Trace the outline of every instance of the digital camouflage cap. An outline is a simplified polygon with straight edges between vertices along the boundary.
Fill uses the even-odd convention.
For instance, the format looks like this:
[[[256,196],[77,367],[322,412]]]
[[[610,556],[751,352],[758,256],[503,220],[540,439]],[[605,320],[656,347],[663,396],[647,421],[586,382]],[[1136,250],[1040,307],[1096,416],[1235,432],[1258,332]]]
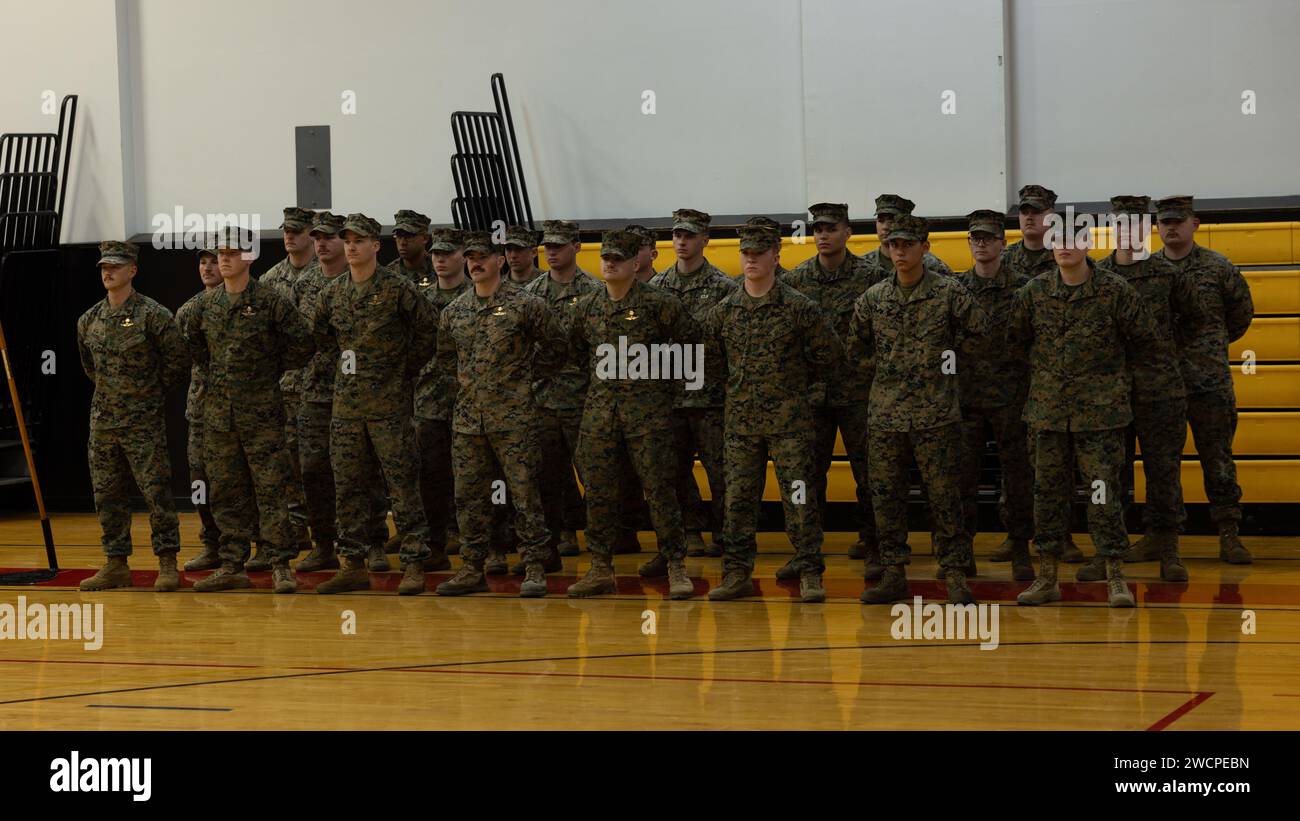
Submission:
[[[1005,215],[1000,211],[988,209],[980,209],[967,214],[969,234],[983,233],[999,236],[1005,235]]]
[[[739,246],[740,251],[750,251],[761,252],[778,247],[781,243],[780,233],[774,228],[768,226],[747,224],[738,228]]]
[[[215,251],[230,250],[248,251],[253,247],[253,233],[251,229],[237,224],[231,224],[218,229],[213,233],[211,246]]]
[[[313,235],[317,234],[326,235],[337,235],[342,229],[345,222],[345,217],[334,214],[328,211],[323,211],[315,214],[310,233]]]
[[[907,214],[897,216],[889,230],[888,241],[902,240],[922,242],[928,240],[928,222],[923,218]]]
[[[1150,196],[1128,195],[1117,195],[1110,198],[1110,207],[1113,212],[1120,214],[1146,214],[1150,213],[1151,200]]]
[[[314,211],[298,207],[287,207],[283,209],[283,221],[280,228],[298,232],[309,228],[313,223]]]
[[[1190,195],[1175,195],[1160,199],[1155,202],[1157,213],[1157,219],[1161,220],[1168,219],[1181,219],[1194,216],[1194,198]]]
[[[429,217],[412,210],[402,209],[395,214],[395,224],[394,233],[401,232],[415,235],[428,233],[431,222]]]
[[[568,220],[548,220],[543,222],[543,235],[541,239],[541,244],[571,244],[579,241],[579,226],[577,222]]]
[[[611,257],[623,260],[632,259],[637,255],[642,245],[642,237],[637,233],[626,230],[609,230],[602,235],[601,258]]]
[[[1018,209],[1030,208],[1036,211],[1045,211],[1054,208],[1057,200],[1057,193],[1040,185],[1030,184],[1022,187],[1018,193]]]
[[[436,229],[431,232],[431,242],[430,247],[431,251],[453,252],[464,247],[465,243],[465,231],[458,229],[446,228],[444,229]]]
[[[657,237],[654,231],[645,226],[637,224],[629,224],[622,229],[636,234],[641,238],[641,243],[642,247],[657,247]]]
[[[494,245],[491,231],[471,231],[464,233],[464,249],[466,253],[503,254],[503,246]]]
[[[848,205],[844,203],[828,203],[824,202],[808,206],[808,210],[811,215],[810,225],[825,224],[837,225],[841,223],[849,224]]]
[[[672,212],[673,222],[672,231],[681,230],[697,234],[708,232],[712,217],[707,213],[693,209],[679,209]]]
[[[137,262],[139,250],[137,245],[128,241],[102,241],[99,246],[101,257],[97,265],[118,265]]]
[[[379,239],[381,235],[381,226],[377,221],[361,213],[348,214],[340,233],[351,232],[359,236]]]
[[[763,226],[768,227],[780,232],[781,228],[781,224],[777,221],[769,217],[763,216],[754,216],[747,220],[745,224],[750,225]]]
[[[513,225],[506,228],[504,245],[511,247],[528,248],[535,248],[541,244],[542,238],[542,233],[521,225]]]
[[[877,216],[882,214],[898,216],[911,214],[915,207],[914,202],[897,194],[882,194],[875,198],[875,212]]]

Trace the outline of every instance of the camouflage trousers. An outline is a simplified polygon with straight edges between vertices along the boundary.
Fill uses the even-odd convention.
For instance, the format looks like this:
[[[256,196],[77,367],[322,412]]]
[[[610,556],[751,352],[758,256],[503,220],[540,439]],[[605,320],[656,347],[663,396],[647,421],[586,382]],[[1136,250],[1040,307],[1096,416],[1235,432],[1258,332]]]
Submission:
[[[133,477],[150,511],[151,540],[154,555],[179,551],[179,522],[170,489],[171,475],[164,420],[157,418],[128,427],[91,430],[88,447],[88,461],[96,510],[102,531],[101,544],[106,557],[129,557],[133,551],[131,531],[130,481]]]
[[[1070,432],[1043,430],[1033,430],[1035,487],[1034,503],[1035,541],[1040,554],[1062,556],[1066,537],[1070,531],[1070,506],[1075,491],[1074,472],[1077,465],[1088,496],[1087,513],[1088,530],[1096,547],[1097,555],[1104,558],[1121,557],[1128,548],[1128,539],[1123,520],[1120,476],[1124,455],[1124,428]]]
[[[915,459],[929,501],[933,537],[940,566],[946,568],[965,568],[971,561],[971,537],[964,526],[960,482],[963,440],[961,424],[954,422],[940,427],[902,432],[873,429],[870,433],[869,456],[869,477],[881,554],[881,563],[886,566],[909,565],[911,552],[908,542],[907,502],[910,489],[909,472],[911,457]]]
[[[558,410],[539,409],[537,415],[540,422],[539,432],[542,456],[541,469],[541,490],[547,525],[553,535],[565,530],[580,530],[584,528],[585,506],[578,484],[581,474],[575,479],[575,458],[583,415],[583,408]]]
[[[797,430],[773,435],[745,435],[729,432],[724,436],[723,452],[726,491],[723,533],[723,570],[752,572],[757,551],[755,536],[767,472],[769,454],[774,466],[784,512],[786,531],[795,550],[794,561],[801,570],[824,571],[822,551],[823,534],[813,453],[814,432],[805,426]]]
[[[960,491],[963,505],[963,520],[967,533],[972,539],[978,531],[978,492],[981,459],[990,435],[996,446],[1000,470],[1001,490],[999,501],[999,513],[1003,527],[1011,539],[1028,540],[1033,539],[1033,476],[1028,453],[1028,428],[1022,418],[1023,407],[1018,404],[991,408],[963,408],[963,455]]]
[[[342,419],[334,416],[330,426],[330,457],[335,479],[337,514],[340,528],[338,553],[344,557],[360,560],[374,543],[376,504],[382,512],[384,498],[391,502],[397,531],[401,538],[400,561],[404,564],[429,558],[429,531],[419,493],[419,471],[414,424],[411,416],[397,416],[379,419]]]
[[[721,543],[724,530],[722,500],[726,500],[726,473],[724,465],[724,410],[720,408],[678,408],[673,411],[671,417],[674,447],[677,459],[677,495],[682,509],[685,529],[692,532],[713,531],[715,543]],[[696,480],[694,470],[697,453],[705,470],[710,490],[711,506],[706,510]]]
[[[859,538],[871,548],[878,544],[870,490],[867,476],[869,443],[868,403],[864,401],[846,406],[827,406],[816,409],[813,421],[816,444],[816,474],[819,479],[818,490],[822,521],[825,522],[827,509],[827,476],[832,463],[837,429],[841,436],[855,482],[859,523]]]
[[[1205,492],[1210,505],[1210,515],[1215,524],[1237,522],[1241,519],[1241,489],[1238,483],[1232,449],[1238,418],[1234,390],[1228,389],[1200,393],[1187,396],[1187,413],[1195,446],[1202,470]]]
[[[591,552],[611,555],[619,529],[624,521],[622,501],[626,490],[626,471],[630,466],[644,491],[661,554],[668,559],[684,559],[686,551],[681,511],[676,494],[676,461],[672,445],[672,431],[669,423],[635,430],[616,417],[584,418],[576,456],[585,482],[587,513],[587,544]]]
[[[298,545],[307,541],[308,509],[305,500],[302,471],[300,461],[300,451],[298,431],[298,418],[301,405],[301,395],[297,393],[281,393],[285,412],[285,433],[286,447],[289,457],[292,481],[286,486],[285,491],[290,521]]]
[[[299,408],[298,433],[300,462],[302,470],[304,492],[312,538],[319,543],[332,545],[337,541],[339,530],[337,521],[335,480],[330,451],[332,402],[303,401]],[[367,543],[371,545],[383,544],[388,537],[387,522],[388,499],[381,482],[375,482],[370,485],[370,523],[367,529]]]
[[[430,547],[437,546],[445,550],[447,533],[454,521],[454,479],[452,471],[452,442],[453,436],[450,421],[418,418],[414,420],[420,460],[419,465],[420,494],[430,530]]]
[[[629,459],[624,460],[620,488],[620,504],[621,514],[619,528],[626,534],[634,534],[641,529],[641,523],[650,517],[641,482]],[[674,499],[677,498],[676,460],[674,451],[673,466],[673,481]],[[674,445],[670,428],[668,446],[670,450]],[[679,515],[682,508],[679,502]]]
[[[220,535],[220,556],[223,562],[244,562],[250,551],[251,541],[256,537],[274,560],[289,560],[298,554],[297,544],[288,516],[285,489],[291,481],[291,471],[285,447],[283,425],[275,424],[247,430],[225,431],[204,428],[204,464],[210,481],[209,500]]]
[[[202,490],[203,502],[195,504],[200,523],[199,539],[204,546],[218,550],[220,542],[220,532],[217,526],[209,505],[206,501],[208,492],[208,481],[203,458],[203,422],[199,420],[188,421],[187,456],[189,476],[192,488],[196,482]]]
[[[547,527],[539,482],[541,471],[541,454],[538,448],[538,432],[534,427],[477,434],[453,433],[452,456],[457,514],[461,533],[461,557],[467,561],[482,561],[486,556],[492,531],[494,509],[506,504],[513,505],[521,557],[528,562],[543,562],[550,534]],[[493,485],[497,476],[504,476],[505,492]]]
[[[1181,397],[1173,400],[1147,403],[1134,402],[1132,406],[1134,420],[1125,431],[1125,465],[1120,476],[1122,484],[1121,500],[1126,509],[1133,501],[1135,474],[1136,446],[1140,446],[1145,484],[1145,501],[1142,518],[1145,530],[1178,531],[1186,519],[1181,486],[1181,456],[1187,436],[1187,407],[1185,399]]]

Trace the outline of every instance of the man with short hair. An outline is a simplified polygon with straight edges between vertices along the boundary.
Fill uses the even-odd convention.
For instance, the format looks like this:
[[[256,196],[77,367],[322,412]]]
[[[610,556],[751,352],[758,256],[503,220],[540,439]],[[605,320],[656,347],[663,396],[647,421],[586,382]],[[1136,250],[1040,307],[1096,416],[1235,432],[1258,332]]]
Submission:
[[[971,562],[971,538],[964,525],[959,480],[962,445],[961,414],[957,373],[961,368],[956,356],[961,335],[980,336],[987,332],[988,318],[972,295],[955,279],[923,267],[928,246],[928,223],[921,218],[902,213],[892,222],[886,242],[894,267],[893,275],[869,288],[856,302],[850,326],[850,358],[875,361],[870,391],[869,475],[883,570],[879,583],[861,594],[862,603],[885,604],[910,596],[904,568],[910,561],[907,514],[909,453],[915,457],[929,501],[939,563],[945,574],[949,602],[962,604],[975,602],[965,579]]]
[[[524,226],[515,225],[507,227],[505,237],[505,254],[509,269],[509,280],[522,287],[546,273],[537,265],[538,255],[538,248],[542,243],[543,232],[533,230]]]
[[[315,588],[320,595],[371,588],[366,561],[387,563],[382,546],[369,545],[371,501],[364,489],[382,484],[386,487],[402,542],[400,557],[404,571],[398,595],[417,595],[425,590],[424,562],[430,557],[428,528],[420,495],[412,403],[414,380],[433,354],[437,334],[432,310],[413,281],[377,264],[380,224],[362,213],[350,214],[340,230],[350,275],[338,278],[322,291],[313,318],[313,331],[320,347],[337,347],[342,356],[335,380],[330,437],[331,463],[335,474],[337,511],[341,530],[338,550],[343,563],[336,575]]]
[[[199,554],[184,565],[186,571],[212,570],[220,566],[220,533],[207,502],[208,481],[203,462],[203,404],[206,393],[207,368],[195,362],[192,366],[185,412],[188,427],[187,446],[187,459],[191,484],[197,483],[202,490],[202,500],[194,504],[200,520],[199,536],[202,548]],[[197,251],[199,274],[203,289],[186,301],[176,313],[177,328],[183,327],[186,315],[193,310],[198,301],[204,294],[221,286],[222,282],[216,254],[211,248],[205,247]]]
[[[461,595],[488,590],[485,567],[492,525],[491,509],[497,492],[492,486],[499,471],[504,471],[505,499],[512,504],[526,575],[519,592],[522,597],[541,597],[547,593],[545,562],[549,537],[539,484],[541,468],[533,384],[565,362],[567,351],[563,327],[555,313],[540,299],[504,278],[504,248],[493,243],[490,232],[468,232],[465,237],[465,257],[473,287],[444,307],[438,319],[437,366],[456,375],[459,385],[453,415],[453,461],[457,511],[460,522],[462,566],[454,576],[436,587],[438,595]]]
[[[280,288],[250,278],[249,267],[254,255],[244,250],[253,240],[239,226],[229,226],[217,235],[215,248],[223,285],[206,293],[186,316],[182,331],[194,361],[208,365],[207,395],[204,402],[204,463],[211,483],[208,499],[221,534],[221,569],[193,585],[198,593],[252,587],[245,568],[255,531],[270,562],[275,593],[293,593],[298,587],[289,562],[299,553],[288,511],[287,488],[293,480],[285,434],[285,407],[280,388],[280,375],[307,363],[312,351],[312,340],[302,315]]]
[[[886,279],[894,272],[894,265],[886,244],[892,224],[897,217],[912,215],[915,208],[914,202],[897,194],[881,194],[875,200],[875,225],[879,246],[861,257],[866,265],[877,270],[875,276],[877,282]],[[928,250],[923,256],[923,267],[945,276],[953,276],[952,268]]]
[[[955,278],[967,289],[990,320],[988,334],[966,337],[961,341],[958,375],[963,432],[963,454],[960,485],[965,527],[972,540],[978,530],[978,494],[981,457],[991,436],[997,450],[1001,482],[999,513],[1008,538],[993,552],[992,561],[1010,561],[1015,581],[1032,581],[1035,573],[1028,549],[1033,535],[1033,477],[1027,450],[1028,431],[1022,417],[1028,386],[1028,361],[1025,351],[1007,343],[1007,326],[1017,290],[1029,282],[1029,277],[1009,271],[1002,263],[1005,244],[1005,217],[1001,211],[982,209],[968,214],[968,239],[974,265]]]
[[[393,235],[398,255],[388,266],[393,272],[405,276],[420,287],[429,287],[436,280],[429,253],[429,235],[431,221],[429,217],[413,210],[403,209],[394,214],[395,225]]]
[[[707,312],[704,327],[706,338],[712,338],[725,357],[726,391],[724,458],[726,473],[723,582],[709,593],[710,600],[729,600],[753,595],[752,573],[756,554],[755,534],[769,455],[774,464],[785,516],[786,532],[795,548],[802,602],[824,602],[822,542],[823,538],[814,455],[815,432],[806,424],[813,411],[809,397],[814,374],[834,367],[844,355],[829,316],[808,297],[774,278],[780,234],[765,226],[745,226],[740,229],[740,254],[746,282]]]
[[[659,255],[657,244],[657,237],[654,231],[644,226],[637,224],[628,224],[623,230],[635,233],[641,240],[636,259],[636,266],[635,273],[637,280],[643,283],[648,283],[658,274],[653,264]]]
[[[312,240],[308,232],[314,216],[314,211],[298,207],[283,208],[282,236],[287,255],[258,278],[260,283],[277,288],[287,299],[296,304],[295,290],[298,282],[316,263]],[[311,545],[307,527],[308,515],[304,496],[297,427],[297,418],[301,401],[300,370],[288,370],[281,378],[280,386],[285,412],[285,435],[292,480],[284,489],[295,540],[294,547],[299,552],[309,549]],[[261,572],[271,568],[271,556],[260,547],[248,561],[245,569],[250,572]]]
[[[586,361],[575,355],[566,355],[563,366],[540,380],[535,387],[543,458],[542,495],[552,539],[558,551],[548,551],[547,573],[561,570],[560,557],[578,554],[576,531],[584,526],[585,511],[582,494],[575,479],[574,456],[583,417],[583,405],[589,381],[589,369]],[[581,248],[578,223],[564,220],[548,220],[543,223],[542,243],[550,271],[524,285],[525,291],[544,300],[564,327],[580,297],[600,289],[600,281],[577,266],[577,254]],[[514,568],[519,576],[524,569],[522,562]]]
[[[859,542],[850,549],[850,558],[865,559],[867,578],[880,578],[881,568],[867,473],[868,451],[868,407],[871,381],[870,372],[842,357],[834,367],[817,376],[812,387],[813,420],[816,447],[815,466],[823,522],[828,508],[826,500],[827,474],[832,464],[837,430],[841,435],[855,483],[859,521]],[[811,228],[818,253],[789,272],[784,281],[819,305],[830,319],[841,342],[847,341],[855,300],[877,281],[878,270],[870,267],[847,249],[852,233],[847,203],[819,203],[809,206]],[[797,556],[776,572],[777,579],[799,578]]]
[[[1187,390],[1187,414],[1203,476],[1204,488],[1210,504],[1210,515],[1219,532],[1220,560],[1233,564],[1250,564],[1254,559],[1239,538],[1241,488],[1238,483],[1231,449],[1237,423],[1236,399],[1228,358],[1228,345],[1242,337],[1250,327],[1254,309],[1250,289],[1239,269],[1221,254],[1196,244],[1194,236],[1201,222],[1195,214],[1193,196],[1179,194],[1155,202],[1163,248],[1154,255],[1157,264],[1171,265],[1190,281],[1200,299],[1204,317],[1199,322],[1179,315],[1173,324],[1180,353],[1180,371]],[[1151,543],[1136,551],[1138,560],[1153,558],[1160,545]]]
[[[781,232],[781,224],[775,220],[765,216],[753,216],[746,221],[745,225],[750,226],[759,226],[771,228],[779,233]],[[781,263],[779,256],[781,248],[778,248],[778,257],[775,275],[778,280],[783,280],[789,272]],[[744,277],[743,271],[731,277],[735,281],[739,284],[743,283]]]
[[[164,306],[136,291],[132,284],[137,272],[138,247],[131,242],[101,241],[98,268],[107,295],[77,319],[77,345],[84,371],[95,387],[90,410],[89,466],[106,564],[78,586],[85,592],[132,586],[128,557],[132,554],[129,480],[133,477],[149,508],[153,552],[160,563],[154,591],[171,593],[180,585],[175,556],[179,550],[179,523],[170,492],[170,466],[167,450],[164,408],[166,391],[182,382],[190,363],[172,315]]]
[[[1041,556],[1038,577],[1016,600],[1022,605],[1039,605],[1059,600],[1058,567],[1068,531],[1076,465],[1089,492],[1088,527],[1098,554],[1105,559],[1110,607],[1135,606],[1121,568],[1127,543],[1122,514],[1122,484],[1119,475],[1124,461],[1124,430],[1132,420],[1130,372],[1142,356],[1159,349],[1160,341],[1148,311],[1138,293],[1119,276],[1099,269],[1087,255],[1090,232],[1063,225],[1049,239],[1057,270],[1037,276],[1017,292],[1008,330],[1008,344],[1027,347],[1030,366],[1030,387],[1024,415],[1033,439],[1031,454],[1035,476],[1035,540]]]
[[[678,499],[682,507],[687,536],[688,555],[722,556],[723,506],[726,495],[725,473],[723,465],[723,409],[725,394],[725,364],[717,339],[705,337],[704,387],[695,391],[683,389],[675,401],[672,414],[678,466]],[[737,284],[703,256],[709,241],[710,214],[686,208],[673,211],[672,236],[676,262],[651,280],[651,284],[670,291],[684,304],[698,323],[724,297],[737,291]],[[711,494],[710,511],[706,514],[693,471],[697,454],[705,470]],[[714,543],[706,547],[701,536],[701,530],[712,529]]]
[[[623,518],[619,503],[624,470],[629,464],[645,489],[659,548],[652,571],[641,575],[669,577],[671,599],[689,599],[695,592],[684,565],[686,551],[680,508],[675,495],[676,465],[673,457],[671,420],[663,413],[678,390],[672,373],[634,374],[635,347],[655,359],[655,348],[676,352],[684,376],[688,353],[695,351],[699,327],[677,298],[670,293],[639,281],[634,274],[644,237],[629,231],[605,232],[601,250],[603,289],[581,296],[569,315],[569,340],[575,359],[585,362],[591,373],[577,455],[585,484],[588,515],[587,542],[593,560],[587,575],[567,590],[571,598],[616,592],[612,550]]]

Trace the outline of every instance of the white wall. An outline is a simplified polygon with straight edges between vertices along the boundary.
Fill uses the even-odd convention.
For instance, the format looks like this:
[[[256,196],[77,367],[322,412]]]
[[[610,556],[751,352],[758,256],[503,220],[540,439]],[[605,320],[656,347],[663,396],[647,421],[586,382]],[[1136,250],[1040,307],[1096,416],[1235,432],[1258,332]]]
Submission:
[[[1204,198],[1300,194],[1300,164],[1296,150],[1300,128],[1300,97],[1294,86],[1300,75],[1300,4],[1293,0],[1095,0],[1012,0],[1013,189],[1029,181],[1046,184],[1068,200],[1103,200],[1116,193],[1193,194]],[[1257,94],[1257,114],[1242,114],[1242,91],[1249,89]]]
[[[5,2],[2,45],[0,53],[0,132],[58,132],[58,106],[66,94],[77,94],[79,108],[73,136],[74,146],[66,199],[62,239],[68,243],[128,236],[124,207],[122,146],[119,95],[117,2],[110,0],[42,0],[29,3]],[[54,92],[53,114],[42,111],[46,91]]]
[[[80,93],[82,105],[64,241],[87,241],[148,231],[153,213],[259,212],[268,227],[295,197],[294,126],[331,126],[334,209],[366,212],[388,223],[395,209],[413,207],[449,222],[451,111],[491,109],[490,73],[505,72],[536,218],[649,218],[686,205],[720,213],[793,212],[816,200],[849,201],[855,216],[868,216],[874,195],[893,190],[915,199],[922,214],[950,214],[999,205],[1024,182],[1044,182],[1071,200],[1099,200],[1119,191],[1236,196],[1300,193],[1295,146],[1300,127],[1300,97],[1288,87],[1300,73],[1300,3],[1288,0],[923,0],[660,0],[650,5],[629,0],[376,0],[364,6],[342,0],[46,0],[7,5],[6,48],[0,52],[0,130],[54,130],[56,118],[40,114],[41,92]],[[940,115],[940,93],[956,91],[957,115]],[[1243,89],[1258,94],[1258,114],[1240,114]],[[341,113],[343,91],[356,92],[357,114]],[[656,92],[656,114],[640,113],[645,90]]]

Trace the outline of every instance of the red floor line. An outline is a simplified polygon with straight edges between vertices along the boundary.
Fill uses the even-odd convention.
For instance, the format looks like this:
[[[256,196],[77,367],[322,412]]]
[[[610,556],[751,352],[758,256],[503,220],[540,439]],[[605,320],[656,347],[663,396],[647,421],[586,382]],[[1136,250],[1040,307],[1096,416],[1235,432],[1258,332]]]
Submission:
[[[1146,729],[1150,732],[1158,732],[1167,728],[1175,721],[1185,715],[1193,709],[1210,698],[1214,694],[1211,692],[1200,692]]]
[[[829,680],[765,679],[626,674],[509,671],[445,668],[422,668],[414,667],[390,669],[382,672],[405,672],[513,676],[535,676],[626,680],[675,681],[713,683],[794,684],[801,685],[838,685],[853,684],[857,686],[937,688],[946,689],[1005,689],[1100,693],[1155,694],[1188,695],[1190,691],[1131,688],[1095,688],[1046,685],[982,684],[954,683],[887,682],[837,682]]]

